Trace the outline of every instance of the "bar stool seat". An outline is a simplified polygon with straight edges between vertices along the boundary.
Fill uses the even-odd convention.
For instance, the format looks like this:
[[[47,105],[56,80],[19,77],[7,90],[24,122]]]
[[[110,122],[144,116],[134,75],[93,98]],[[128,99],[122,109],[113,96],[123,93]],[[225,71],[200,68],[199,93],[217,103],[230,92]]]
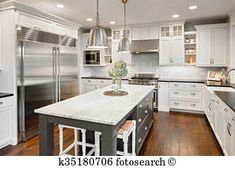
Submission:
[[[59,155],[62,156],[64,155],[67,156],[71,154],[67,154],[68,152],[74,148],[74,155],[77,156],[78,154],[78,147],[79,145],[82,146],[82,156],[89,156],[93,154],[94,152],[95,156],[99,156],[100,152],[100,140],[101,132],[95,131],[95,144],[92,144],[86,143],[86,129],[78,128],[65,125],[58,125],[59,129]],[[63,139],[63,130],[66,128],[75,130],[74,131],[74,140],[72,144],[70,145],[64,150]],[[80,130],[82,137],[81,141],[78,140],[78,133]],[[86,149],[87,147],[91,147],[91,150],[87,153],[86,154]]]
[[[117,155],[131,156],[135,156],[136,154],[135,155],[136,137],[135,139],[136,135],[136,121],[134,120],[127,120],[117,131],[117,138],[122,139],[123,141],[123,147],[124,151],[123,152],[119,151],[116,152]],[[132,134],[132,152],[130,153],[128,153],[128,139],[131,134]]]

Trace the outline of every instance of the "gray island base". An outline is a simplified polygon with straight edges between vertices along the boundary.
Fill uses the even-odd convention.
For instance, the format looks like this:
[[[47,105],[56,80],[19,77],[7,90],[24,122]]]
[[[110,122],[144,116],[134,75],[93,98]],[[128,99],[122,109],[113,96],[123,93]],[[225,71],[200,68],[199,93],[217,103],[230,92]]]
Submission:
[[[152,124],[153,115],[152,102],[152,94],[154,87],[152,86],[146,86],[124,85],[123,87],[128,93],[128,95],[119,97],[117,96],[107,96],[103,95],[104,91],[110,90],[110,86],[66,100],[35,110],[39,115],[40,134],[39,153],[41,155],[54,155],[54,124],[61,124],[86,129],[92,131],[99,131],[102,133],[101,140],[101,156],[115,156],[117,147],[116,130],[129,118],[136,120],[137,125],[136,130],[136,154],[138,154],[143,144],[149,130]]]

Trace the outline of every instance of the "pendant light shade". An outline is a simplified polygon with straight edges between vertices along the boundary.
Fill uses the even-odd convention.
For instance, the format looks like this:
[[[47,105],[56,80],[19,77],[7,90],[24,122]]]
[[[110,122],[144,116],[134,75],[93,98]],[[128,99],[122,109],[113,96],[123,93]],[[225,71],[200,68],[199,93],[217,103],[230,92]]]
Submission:
[[[103,27],[100,26],[99,9],[99,0],[97,0],[97,10],[96,25],[95,27],[91,29],[88,41],[88,48],[107,48],[108,46],[108,41],[106,33]]]
[[[129,32],[130,31],[126,30],[126,5],[128,1],[129,0],[122,0],[122,2],[124,5],[124,24],[123,37],[119,43],[118,50],[118,52],[125,53],[130,53],[130,42],[128,36],[129,36]]]

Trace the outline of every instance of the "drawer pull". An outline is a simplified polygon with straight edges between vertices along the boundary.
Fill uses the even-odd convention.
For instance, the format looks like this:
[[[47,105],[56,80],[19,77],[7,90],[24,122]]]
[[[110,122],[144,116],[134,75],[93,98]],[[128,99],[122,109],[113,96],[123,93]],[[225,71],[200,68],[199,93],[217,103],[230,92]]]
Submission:
[[[140,103],[139,107],[142,108],[143,107]]]
[[[197,94],[195,93],[191,93],[192,96],[195,96]]]
[[[195,104],[191,104],[192,107],[195,107],[197,105]]]
[[[148,129],[147,125],[145,128],[145,131],[149,130]]]
[[[4,102],[0,102],[0,105],[4,104],[2,103]]]
[[[235,121],[235,117],[233,117],[232,120]]]
[[[228,109],[226,108],[223,110],[226,112],[228,112]]]
[[[143,121],[142,120],[140,117],[138,120],[139,123]]]
[[[149,101],[149,98],[146,98],[146,101]]]
[[[195,85],[190,85],[194,88],[197,86]]]
[[[149,113],[148,112],[148,110],[145,110],[145,114]]]
[[[219,104],[219,101],[217,99],[216,103]]]
[[[174,84],[175,88],[176,87],[180,86],[178,84]]]
[[[139,144],[142,140],[142,138],[139,138],[138,141]]]
[[[91,80],[88,80],[88,82],[91,82]]]
[[[178,92],[173,92],[177,95],[180,93]]]
[[[179,103],[177,102],[173,103],[176,105],[179,105]]]

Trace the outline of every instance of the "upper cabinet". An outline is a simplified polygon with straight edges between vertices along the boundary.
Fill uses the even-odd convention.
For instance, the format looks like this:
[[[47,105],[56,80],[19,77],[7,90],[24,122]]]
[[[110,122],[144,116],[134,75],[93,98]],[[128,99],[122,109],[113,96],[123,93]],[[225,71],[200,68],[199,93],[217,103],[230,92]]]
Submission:
[[[224,67],[228,66],[228,62],[227,62],[229,54],[229,25],[227,24],[214,24],[210,25],[205,25],[195,26],[197,29],[197,64],[198,66],[217,67]]]
[[[18,15],[18,23],[19,25],[27,27],[36,29],[48,32],[53,32],[53,23],[52,21],[37,17],[23,12],[19,12]]]
[[[159,63],[161,65],[179,65],[184,64],[184,24],[182,23],[180,24],[174,24],[164,25],[160,26],[160,44]]]
[[[159,27],[157,26],[150,26],[148,27],[134,27],[131,29],[132,35],[132,40],[144,40],[159,39]]]
[[[62,25],[58,23],[54,23],[54,29],[55,33],[62,35],[68,36],[70,37],[77,38],[78,36],[77,29],[73,28],[63,25]]]
[[[29,14],[25,12],[18,11],[16,14],[17,15],[16,19],[17,17],[16,23],[19,25],[24,26],[30,28],[36,29],[42,31],[49,32],[53,33],[70,37],[74,38],[78,38],[78,29],[74,27],[72,27],[62,24],[46,19]]]
[[[0,10],[0,72],[2,69],[2,38],[1,33],[2,35],[2,29],[1,31],[2,27],[2,13]]]

